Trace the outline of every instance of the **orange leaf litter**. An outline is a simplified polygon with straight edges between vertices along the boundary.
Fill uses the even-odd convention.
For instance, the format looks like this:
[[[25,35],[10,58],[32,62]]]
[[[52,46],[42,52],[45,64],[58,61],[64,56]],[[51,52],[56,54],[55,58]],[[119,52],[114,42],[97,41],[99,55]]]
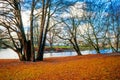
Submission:
[[[52,58],[45,58],[44,61],[38,62],[21,62],[18,60],[7,60],[1,59],[0,62],[0,80],[120,80],[120,56],[118,55],[110,55],[112,56],[104,55],[86,55],[84,56],[76,56],[70,57]]]

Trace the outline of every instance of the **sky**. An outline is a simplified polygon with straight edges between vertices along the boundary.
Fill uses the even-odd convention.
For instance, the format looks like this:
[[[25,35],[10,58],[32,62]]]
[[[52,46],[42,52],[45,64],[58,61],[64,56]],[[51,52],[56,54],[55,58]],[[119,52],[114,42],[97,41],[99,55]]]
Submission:
[[[75,7],[81,7],[80,3],[83,2],[87,2],[88,4],[88,2],[92,4],[95,3],[95,4],[99,4],[101,6],[102,4],[102,7],[104,3],[105,8],[104,6],[104,11],[107,12],[111,12],[110,9],[111,8],[110,4],[111,4],[110,0],[60,0],[62,1],[66,4],[70,3],[69,4],[72,2],[76,2],[75,5],[76,3]],[[24,15],[22,15],[24,27],[28,27],[29,25],[29,17],[30,13],[29,9],[26,10],[21,13]],[[119,11],[120,13],[120,0],[111,0],[112,2],[112,4],[114,11],[118,12],[116,11]],[[72,8],[74,13],[76,14],[76,13],[78,14],[83,11],[79,11],[74,8]],[[69,15],[68,13],[67,15],[64,11],[63,14],[60,15],[69,16]],[[97,11],[97,9],[94,9],[94,11]],[[26,0],[26,1],[27,1],[28,0]],[[106,4],[106,2],[107,2],[107,3]],[[77,3],[78,3],[78,4],[77,5]],[[89,6],[88,7],[89,9]]]
[[[84,4],[85,0],[84,1],[80,1],[76,2],[73,6],[70,6],[67,8],[71,9],[71,12],[75,17],[76,15],[83,16],[83,14],[86,12],[81,9],[79,9],[83,7],[80,5]],[[30,24],[29,21],[30,16],[29,18],[30,12],[29,8],[28,10],[23,11],[22,14],[23,22],[25,30],[26,32]],[[109,13],[111,13],[110,8],[110,6],[111,2],[107,2],[103,7],[104,7],[104,10],[103,17],[107,15]],[[113,1],[113,7],[115,12],[118,11],[120,11],[120,0],[115,0],[117,1]],[[83,35],[85,33],[83,32],[87,30],[87,28],[85,22],[84,24],[80,25],[80,30]],[[64,19],[64,17],[68,17],[71,15],[68,13],[64,12],[60,15],[58,16],[62,16]],[[104,0],[100,3],[99,4],[101,5],[102,3],[107,1],[108,0]],[[93,3],[93,1],[97,1],[96,0],[88,0]],[[97,11],[94,7],[94,12],[97,12],[98,10]],[[101,1],[99,0],[98,0],[98,2]],[[89,6],[88,7],[89,9]]]
[[[105,3],[105,9],[104,7],[105,10],[103,10],[107,13],[110,12],[108,13],[112,12],[110,10],[111,6],[109,5],[111,4],[110,0],[61,0],[61,1],[65,2],[63,3],[67,5],[71,3],[76,2],[74,6],[75,6],[75,8],[73,7],[69,6],[68,8],[70,8],[71,7],[72,11],[71,9],[72,13],[72,14],[77,15],[82,15],[81,11],[82,13],[83,11],[82,10],[78,11],[80,10],[76,10],[76,8],[79,8],[82,6],[80,4],[84,2],[87,2],[88,4],[88,2],[92,4],[94,3],[102,5],[100,4]],[[30,15],[29,17],[30,14],[30,10],[28,9],[26,9],[20,13],[22,13],[23,26],[24,25],[26,31],[28,26],[29,28],[30,23],[29,22]],[[120,12],[120,0],[111,0],[113,4],[114,5],[112,5],[115,12]],[[66,17],[67,15],[67,17],[71,15],[67,14],[69,13],[63,12],[60,16]],[[97,10],[98,9],[94,9],[95,13]],[[28,0],[23,0],[26,1],[30,1]],[[108,2],[106,3],[104,2]],[[88,7],[89,9],[89,6]]]

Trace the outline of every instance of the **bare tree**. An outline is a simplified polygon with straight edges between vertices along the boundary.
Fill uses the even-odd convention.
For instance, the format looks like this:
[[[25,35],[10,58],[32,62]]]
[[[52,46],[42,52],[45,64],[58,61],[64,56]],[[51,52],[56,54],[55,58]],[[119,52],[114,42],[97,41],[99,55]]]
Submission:
[[[73,47],[73,48],[79,56],[80,55],[81,55],[80,49],[79,45],[80,46],[78,43],[78,39],[80,39],[78,34],[78,30],[80,23],[81,17],[82,16],[78,14],[82,14],[81,9],[82,8],[77,9],[79,8],[76,9],[76,5],[80,3],[77,3],[69,7],[69,9],[66,9],[68,10],[64,13],[68,15],[66,16],[65,17],[63,13],[64,18],[63,16],[61,19],[61,23],[62,21],[61,25],[58,26],[61,26],[59,30],[61,30],[58,32],[60,32],[57,36],[61,39],[69,41]],[[81,10],[78,12],[79,11],[74,11],[77,10]],[[80,5],[84,5],[82,4],[84,3],[80,4]],[[74,8],[75,10],[73,11]],[[74,13],[77,12],[79,13]]]
[[[120,5],[118,5],[114,2],[110,0],[109,0],[110,6],[109,4],[109,9],[107,17],[108,19],[108,25],[109,23],[108,27],[109,27],[108,35],[107,38],[108,36],[108,41],[110,46],[113,50],[115,52],[119,52],[120,44],[120,14],[119,16],[120,12],[119,7]]]
[[[36,0],[32,0],[31,12],[30,17],[30,41],[31,47],[30,45],[31,49],[30,48],[31,52],[30,51],[32,58],[33,63],[35,60],[35,55],[34,46],[33,33],[33,19],[35,6],[37,1]]]
[[[77,40],[77,29],[78,29],[78,25],[75,23],[75,18],[69,18],[69,20],[71,21],[71,25],[70,25],[70,22],[68,23],[62,20],[64,25],[65,24],[62,32],[62,29],[61,29],[61,32],[57,35],[60,39],[63,39],[63,40],[68,40],[71,44],[78,55],[81,55],[80,48],[79,48],[78,40]],[[63,32],[63,31],[65,31]],[[68,24],[69,24],[69,25]]]
[[[23,24],[22,17],[22,10],[23,6],[25,8],[27,7],[22,4],[23,2],[25,5],[24,0],[21,4],[21,1],[19,0],[15,0],[11,1],[7,0],[6,1],[2,0],[1,2],[0,0],[0,4],[4,6],[0,6],[0,11],[1,9],[0,16],[0,25],[6,29],[7,31],[7,35],[6,33],[7,38],[6,39],[11,41],[13,45],[13,46],[10,45],[3,42],[1,43],[8,47],[14,50],[18,55],[21,61],[22,60],[26,61],[30,60],[35,61],[34,41],[33,35],[34,36],[33,32],[34,22],[36,15],[34,13],[36,9],[42,9],[42,11],[40,13],[39,17],[38,17],[40,21],[39,22],[40,26],[39,27],[39,36],[36,36],[38,40],[38,51],[37,60],[43,60],[44,47],[45,45],[46,37],[49,25],[50,17],[54,15],[55,12],[59,9],[61,9],[61,7],[57,7],[62,3],[60,2],[56,2],[57,4],[55,8],[51,8],[51,6],[54,7],[51,3],[55,3],[55,1],[52,2],[51,0],[44,0],[38,1],[40,0],[36,0],[26,1],[31,3],[28,4],[27,5],[31,12],[30,13],[30,20],[29,18],[30,24],[30,32],[28,32],[30,37],[30,39],[26,37],[26,35]],[[11,34],[14,33],[15,37]],[[30,6],[28,5],[30,4]],[[52,13],[51,11],[52,9]]]
[[[50,19],[53,17],[57,17],[58,14],[59,16],[61,9],[63,9],[65,7],[69,7],[64,4],[61,4],[64,2],[62,0],[60,1],[56,1],[46,0],[42,0],[42,9],[41,13],[40,26],[40,32],[38,44],[38,49],[37,60],[43,61],[41,60],[43,60],[44,50],[46,41],[46,37],[48,36],[46,36],[49,30],[50,24]],[[56,14],[56,15],[53,14],[57,13]]]
[[[15,0],[9,1],[11,0],[5,0],[7,1],[2,0],[1,2],[0,0],[0,4],[3,6],[0,7],[1,11],[0,16],[1,17],[0,20],[0,25],[7,30],[6,35],[7,37],[3,39],[6,40],[10,40],[10,43],[11,41],[13,45],[12,46],[6,43],[3,42],[1,43],[15,51],[18,55],[20,60],[25,61],[30,61],[32,58],[32,61],[35,61],[34,54],[33,38],[33,17],[34,17],[33,15],[35,7],[35,5],[37,2],[37,0],[32,0],[31,5],[32,3],[31,9],[30,22],[31,36],[30,34],[31,38],[30,40],[26,38],[26,36],[23,24],[22,17],[22,2],[19,0]]]
[[[27,60],[27,53],[26,49],[27,41],[25,35],[22,21],[21,12],[21,8],[20,1],[16,0],[12,1],[6,0],[5,2],[4,0],[0,2],[2,6],[1,5],[1,10],[0,17],[1,17],[0,21],[0,25],[5,28],[6,28],[8,37],[14,46],[14,47],[11,46],[5,43],[3,43],[4,45],[12,49],[16,52],[17,52],[18,56],[19,56],[20,60],[24,60],[26,58]],[[18,40],[15,40],[11,33],[14,32],[15,32],[17,36]],[[18,45],[17,42],[21,43]],[[23,52],[23,47],[24,49],[24,55]]]
[[[49,1],[51,0],[42,0],[42,14],[41,23],[40,27],[41,25],[40,30],[40,34],[39,38],[41,39],[39,39],[38,48],[39,46],[38,51],[37,60],[38,60],[42,61],[43,59],[44,48],[46,39],[47,29],[49,25],[50,14],[50,6],[49,6],[51,2]],[[47,15],[47,10],[49,11]],[[47,16],[47,21],[46,19]],[[46,25],[45,26],[45,24],[46,24]],[[48,10],[48,9],[49,9],[49,10]]]
[[[87,2],[86,4],[87,6],[85,10],[86,10],[86,14],[84,15],[83,16],[83,22],[81,26],[81,29],[83,26],[83,29],[79,31],[82,33],[80,33],[80,34],[83,39],[95,49],[97,53],[100,53],[100,48],[104,48],[106,40],[106,36],[108,28],[109,27],[104,27],[105,21],[104,19],[103,21],[104,17],[104,11],[105,3],[100,4],[99,2],[95,3]],[[80,31],[84,31],[82,32]]]
[[[57,36],[57,34],[54,28],[50,28],[52,29],[48,30],[47,39],[48,43],[49,42],[51,50],[53,50],[53,43],[56,43],[57,41],[58,40],[56,34]]]

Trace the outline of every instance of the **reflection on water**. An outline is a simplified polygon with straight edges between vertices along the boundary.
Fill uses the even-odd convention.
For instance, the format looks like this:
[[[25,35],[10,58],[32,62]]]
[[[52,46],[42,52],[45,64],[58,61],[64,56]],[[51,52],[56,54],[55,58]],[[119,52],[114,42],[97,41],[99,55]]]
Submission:
[[[59,57],[70,56],[74,56],[78,54],[75,52],[71,52],[73,51],[69,52],[61,52],[53,53],[55,52],[51,53],[46,53],[45,52],[44,57]],[[84,50],[86,51],[81,51],[82,55],[92,54],[96,54],[96,51],[94,50]],[[107,53],[111,53],[112,51],[112,49],[102,49],[104,50],[100,50],[101,54]]]
[[[10,49],[0,49],[0,59],[18,59],[18,55],[16,53]],[[51,57],[60,57],[69,56],[73,56],[77,55],[77,53],[72,51],[70,52],[60,52],[46,53],[44,54],[44,58]],[[84,50],[86,51],[81,51],[82,55],[91,54],[96,54],[96,51],[94,50]],[[110,49],[103,49],[105,50],[100,50],[100,51],[102,54],[106,53],[110,53],[113,51]]]
[[[69,56],[73,56],[78,55],[74,52],[58,52],[54,53],[55,52],[51,53],[45,53],[44,55],[45,59],[47,57],[60,57]]]
[[[18,59],[18,56],[13,50],[9,49],[0,49],[0,59]]]

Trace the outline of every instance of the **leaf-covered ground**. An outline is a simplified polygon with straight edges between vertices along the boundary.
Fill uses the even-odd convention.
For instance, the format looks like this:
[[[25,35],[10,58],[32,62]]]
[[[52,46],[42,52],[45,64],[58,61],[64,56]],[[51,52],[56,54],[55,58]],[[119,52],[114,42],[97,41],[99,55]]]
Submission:
[[[52,58],[47,58],[42,62],[21,62],[18,60],[0,60],[0,80],[120,80],[120,56],[116,55],[87,55],[85,56],[76,56],[70,57]]]

